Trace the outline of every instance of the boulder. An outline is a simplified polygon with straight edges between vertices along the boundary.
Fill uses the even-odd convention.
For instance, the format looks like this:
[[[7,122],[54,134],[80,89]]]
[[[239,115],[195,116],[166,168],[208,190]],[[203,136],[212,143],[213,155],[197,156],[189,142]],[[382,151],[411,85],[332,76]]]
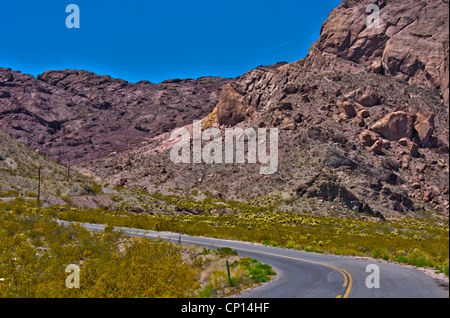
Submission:
[[[412,143],[410,147],[410,155],[415,158],[419,157],[419,145],[415,143]]]
[[[279,105],[278,109],[281,110],[292,110],[293,108],[292,103],[290,102],[283,102]]]
[[[298,88],[294,86],[290,85],[288,87],[287,85],[283,91],[285,91],[283,92],[289,95],[292,94],[296,94],[298,92]]]
[[[359,117],[355,117],[353,121],[356,126],[361,127],[361,128],[366,126],[366,123],[363,118]]]
[[[380,60],[376,60],[368,68],[370,72],[377,74],[384,74],[384,70],[382,62]]]
[[[398,143],[402,146],[406,146],[410,143],[410,139],[406,138],[400,138],[402,139],[398,140]]]
[[[361,118],[366,118],[370,117],[370,112],[366,109],[362,109],[358,111],[357,116]]]
[[[389,114],[374,124],[370,129],[375,132],[379,134],[385,138],[391,141],[397,141],[403,138],[411,139],[413,137],[414,123],[413,117],[409,113],[401,111],[397,111]]]
[[[360,88],[356,90],[351,92],[345,96],[347,99],[351,99],[363,106],[368,107],[376,105],[379,103],[379,96],[376,90],[371,86],[367,86],[369,87]]]
[[[370,148],[370,149],[373,153],[377,155],[381,155],[383,152],[383,145],[381,141],[382,140],[377,140]]]
[[[382,139],[380,140],[382,145],[383,149],[390,149],[391,147],[391,143],[390,141],[385,139]]]
[[[377,135],[371,131],[367,130],[363,131],[359,136],[361,144],[365,147],[372,147],[372,146],[378,139]]]
[[[427,145],[435,129],[435,113],[430,113],[420,112],[416,115],[416,119],[414,124],[414,128],[417,133],[417,136],[419,140],[420,145]]]
[[[288,118],[284,118],[279,128],[281,129],[279,130],[295,130],[296,126],[295,120],[293,118],[289,117]]]
[[[351,118],[352,117],[356,117],[357,113],[354,105],[353,104],[353,103],[346,101],[344,101],[341,105],[341,107],[343,111],[347,116],[347,117]]]

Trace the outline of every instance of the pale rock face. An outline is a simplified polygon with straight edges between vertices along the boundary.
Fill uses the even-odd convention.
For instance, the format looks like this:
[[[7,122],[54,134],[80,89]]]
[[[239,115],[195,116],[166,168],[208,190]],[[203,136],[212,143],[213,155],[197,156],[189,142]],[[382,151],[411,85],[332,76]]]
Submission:
[[[448,106],[449,98],[448,73],[449,65],[448,59],[449,53],[449,1],[434,0],[430,1],[407,0],[401,1],[379,1],[380,7],[380,28],[370,29],[366,27],[366,7],[375,1],[361,1],[344,1],[339,7],[332,11],[328,19],[323,25],[320,38],[317,43],[317,48],[322,52],[331,53],[343,58],[372,67],[379,72],[381,66],[384,72],[411,83],[426,83],[431,87],[440,89]]]
[[[226,125],[233,126],[243,121],[245,118],[246,109],[243,105],[243,96],[239,93],[228,83],[223,89],[217,107],[217,120],[220,125]]]

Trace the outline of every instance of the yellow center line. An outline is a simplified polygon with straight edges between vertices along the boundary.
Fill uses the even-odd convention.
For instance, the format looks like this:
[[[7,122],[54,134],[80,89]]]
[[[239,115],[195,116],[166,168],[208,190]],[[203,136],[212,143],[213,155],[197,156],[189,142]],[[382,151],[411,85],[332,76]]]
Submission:
[[[265,252],[250,250],[242,248],[233,248],[236,250],[240,250],[242,251],[255,253],[278,257],[300,261],[322,266],[335,270],[336,270],[342,274],[344,278],[344,282],[342,287],[346,287],[346,291],[344,295],[339,295],[335,298],[348,298],[350,292],[352,288],[353,280],[351,275],[345,270],[341,268],[321,262],[317,262],[300,258]],[[130,234],[139,234],[148,237],[159,238],[163,238],[159,235],[155,235],[149,234],[144,230],[140,231],[134,232],[128,231],[124,231]],[[186,240],[184,238],[183,242],[195,244],[205,245],[206,243],[194,241]],[[91,227],[98,229],[103,229],[103,226],[88,225]],[[227,246],[218,244],[214,244],[215,246],[220,247],[229,247]]]
[[[255,253],[278,257],[295,260],[309,263],[326,267],[338,271],[342,274],[344,278],[344,282],[342,287],[347,287],[346,291],[344,295],[338,295],[337,298],[348,298],[350,292],[352,287],[353,281],[352,276],[345,270],[341,268],[321,262],[317,262],[300,258],[265,252],[250,250],[242,248],[234,248],[232,249],[238,250]],[[200,244],[205,245],[206,243],[194,241],[186,240],[184,238],[183,242],[195,244]],[[149,234],[145,234],[145,236],[160,238],[162,238],[159,236]],[[214,244],[214,246],[221,247],[229,247],[227,246],[218,244]]]

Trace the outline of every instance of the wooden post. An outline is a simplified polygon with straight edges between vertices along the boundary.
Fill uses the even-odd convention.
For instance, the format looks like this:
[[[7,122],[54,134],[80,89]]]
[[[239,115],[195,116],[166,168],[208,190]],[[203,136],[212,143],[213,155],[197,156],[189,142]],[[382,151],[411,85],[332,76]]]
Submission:
[[[228,277],[229,284],[232,285],[232,283],[230,273],[229,265],[228,260],[226,260],[226,264]]]

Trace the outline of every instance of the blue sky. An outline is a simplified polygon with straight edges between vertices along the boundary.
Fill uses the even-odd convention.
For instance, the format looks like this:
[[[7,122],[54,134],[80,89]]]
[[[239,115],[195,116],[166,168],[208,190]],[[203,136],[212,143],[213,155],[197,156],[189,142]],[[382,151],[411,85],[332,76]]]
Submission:
[[[36,75],[48,70],[63,69],[81,69],[130,81],[148,80],[155,83],[174,78],[197,78],[201,76],[212,76],[235,77],[260,65],[274,64],[279,61],[292,62],[304,57],[312,43],[318,39],[321,26],[331,10],[340,4],[342,0],[323,0],[319,1],[301,0],[128,0],[71,0],[67,1],[29,0],[0,0],[0,66]],[[80,29],[70,29],[66,28],[66,6],[73,3],[80,7]]]

